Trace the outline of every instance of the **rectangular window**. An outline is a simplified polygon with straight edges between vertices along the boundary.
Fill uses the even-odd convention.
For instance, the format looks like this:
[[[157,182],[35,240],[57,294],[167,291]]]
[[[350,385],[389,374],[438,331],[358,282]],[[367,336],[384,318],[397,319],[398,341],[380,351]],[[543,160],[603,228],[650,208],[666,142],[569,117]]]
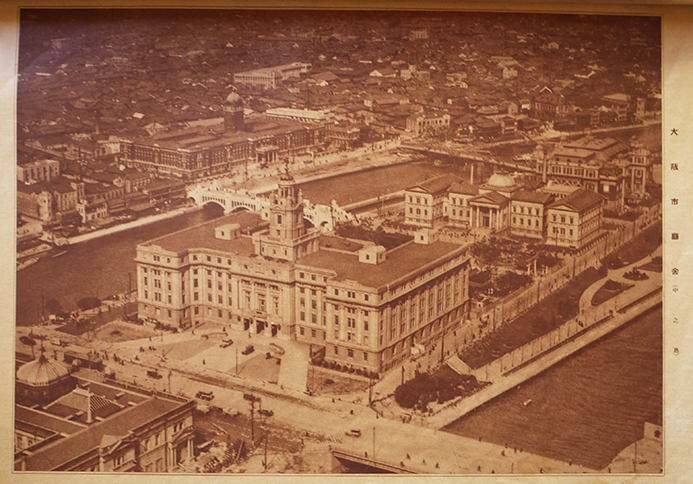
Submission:
[[[300,319],[301,321],[305,321],[305,312],[301,311],[303,312],[300,312]]]
[[[354,357],[354,353],[353,349],[347,349],[347,355],[349,358],[353,358]]]
[[[334,346],[334,354],[337,355],[339,354],[339,348],[336,346]]]

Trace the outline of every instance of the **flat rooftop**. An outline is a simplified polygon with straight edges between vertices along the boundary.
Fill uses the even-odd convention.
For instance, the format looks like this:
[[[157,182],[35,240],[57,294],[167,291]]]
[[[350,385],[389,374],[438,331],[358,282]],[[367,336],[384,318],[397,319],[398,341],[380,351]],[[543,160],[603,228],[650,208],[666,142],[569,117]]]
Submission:
[[[216,239],[215,234],[215,227],[232,223],[240,224],[241,231],[257,229],[266,224],[258,213],[248,212],[242,212],[227,216],[196,226],[192,227],[139,244],[141,247],[158,246],[167,251],[179,252],[189,249],[201,248],[214,250],[247,257],[254,253],[254,247],[251,237],[240,237],[232,240]]]
[[[296,265],[332,270],[336,272],[338,281],[353,281],[363,285],[376,288],[392,282],[415,271],[421,267],[460,249],[460,245],[438,241],[428,245],[409,243],[387,252],[385,261],[375,265],[359,262],[357,251],[364,246],[360,243],[336,236],[329,235],[320,237],[321,250],[297,260]],[[216,239],[214,227],[234,223],[241,225],[241,231],[253,230],[263,227],[267,224],[257,213],[243,212],[224,217],[143,243],[139,247],[158,246],[167,251],[180,252],[188,249],[203,248],[227,253],[227,257],[249,257],[255,253],[252,239],[246,235],[230,240]]]
[[[365,286],[376,288],[393,282],[440,258],[450,255],[461,248],[460,245],[438,241],[428,245],[410,243],[388,252],[386,256],[386,260],[377,265],[373,265],[359,262],[357,254],[348,254],[324,250],[305,256],[297,261],[298,265],[333,270],[337,273],[336,281],[353,281]]]

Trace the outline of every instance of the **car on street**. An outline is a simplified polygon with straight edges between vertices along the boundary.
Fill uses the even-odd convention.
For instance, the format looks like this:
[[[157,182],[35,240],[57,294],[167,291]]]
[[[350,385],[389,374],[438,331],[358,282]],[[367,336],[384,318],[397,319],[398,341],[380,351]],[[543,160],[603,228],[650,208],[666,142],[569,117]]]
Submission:
[[[245,349],[242,352],[243,355],[247,355],[252,353],[255,350],[253,345],[247,345]]]
[[[266,417],[270,417],[274,415],[274,412],[271,410],[265,409],[261,409],[257,412],[261,415]]]
[[[233,344],[233,340],[231,339],[226,339],[225,341],[224,339],[220,345],[221,348],[226,348],[232,345]]]
[[[198,391],[196,395],[196,398],[203,400],[210,401],[214,398],[214,395],[212,391]]]
[[[361,431],[357,429],[352,429],[344,433],[347,434],[345,435],[352,437],[357,437],[355,438],[361,437]]]
[[[159,371],[155,370],[148,370],[147,372],[147,376],[156,379],[161,379],[162,377],[162,375],[157,372]]]

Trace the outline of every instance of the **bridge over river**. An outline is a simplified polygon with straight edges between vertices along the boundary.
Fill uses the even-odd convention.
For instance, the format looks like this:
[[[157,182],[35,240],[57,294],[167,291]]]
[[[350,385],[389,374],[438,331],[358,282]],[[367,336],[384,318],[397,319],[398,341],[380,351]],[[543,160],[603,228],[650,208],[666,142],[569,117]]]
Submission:
[[[221,186],[215,182],[210,184],[201,184],[191,187],[187,191],[187,197],[200,206],[215,204],[221,206],[226,214],[241,211],[250,211],[260,213],[264,220],[269,220],[271,200],[269,197],[252,193],[245,190],[237,190]],[[329,231],[334,229],[336,223],[354,219],[353,215],[340,207],[334,202],[329,205],[311,203],[309,199],[304,199],[304,217],[315,227],[319,227]]]

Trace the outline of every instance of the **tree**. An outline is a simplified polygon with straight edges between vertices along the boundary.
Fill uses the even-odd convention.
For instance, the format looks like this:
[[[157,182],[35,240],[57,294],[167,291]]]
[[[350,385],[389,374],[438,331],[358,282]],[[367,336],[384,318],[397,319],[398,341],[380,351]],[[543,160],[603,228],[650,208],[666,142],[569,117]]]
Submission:
[[[50,314],[56,315],[59,314],[63,313],[64,311],[59,301],[53,298],[51,298],[46,302],[45,306],[45,310]]]

